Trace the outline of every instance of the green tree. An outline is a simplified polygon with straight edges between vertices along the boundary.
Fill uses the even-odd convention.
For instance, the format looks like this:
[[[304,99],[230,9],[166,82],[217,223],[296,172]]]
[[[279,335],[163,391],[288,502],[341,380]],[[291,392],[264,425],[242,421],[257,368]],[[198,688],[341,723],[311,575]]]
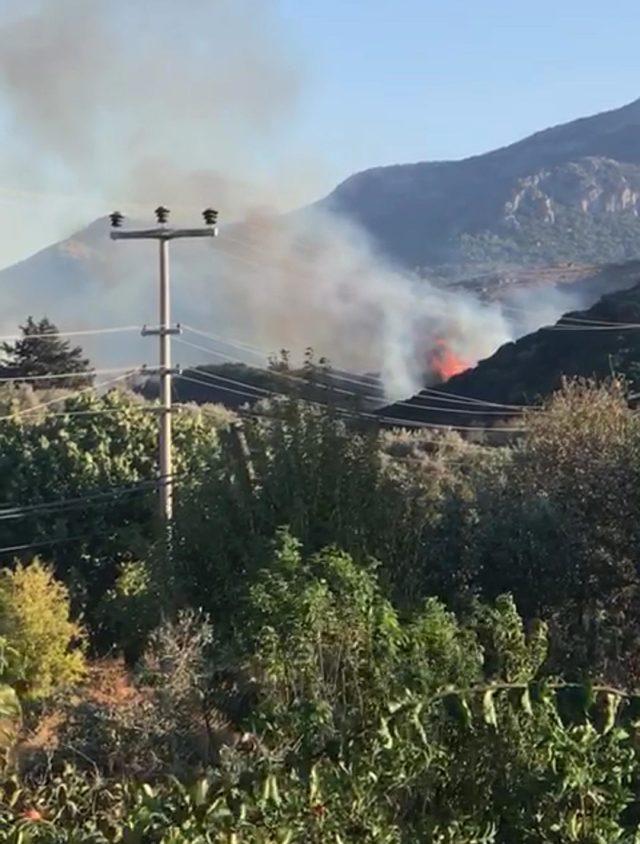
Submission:
[[[3,343],[2,347],[5,357],[4,364],[16,378],[72,373],[68,378],[42,379],[33,382],[34,389],[48,389],[57,387],[74,389],[89,386],[94,382],[89,360],[84,357],[81,347],[71,345],[69,341],[61,339],[59,330],[46,316],[37,321],[30,315],[25,324],[20,326],[22,337],[13,343]]]
[[[0,519],[0,548],[20,547],[20,556],[27,560],[44,549],[58,577],[68,585],[74,605],[82,608],[92,621],[92,637],[110,636],[114,629],[105,629],[94,614],[106,592],[114,588],[124,564],[138,560],[152,561],[158,556],[153,553],[158,532],[155,480],[157,476],[157,418],[148,404],[129,393],[113,390],[102,397],[90,392],[57,404],[54,413],[45,411],[0,421],[0,509],[17,511],[17,517]],[[205,468],[214,457],[218,446],[218,433],[214,423],[204,413],[187,411],[175,415],[174,431],[176,494],[178,501],[191,487],[198,486]],[[172,590],[177,585],[164,580],[165,593],[173,600]],[[0,558],[8,564],[16,553],[6,550]]]
[[[14,570],[6,569],[0,571],[0,635],[5,647],[5,663],[2,680],[29,697],[45,696],[57,687],[64,686],[79,679],[84,671],[84,658],[80,646],[84,635],[81,627],[69,618],[70,610],[67,590],[60,582],[56,581],[51,570],[36,560],[26,568],[18,564]]]

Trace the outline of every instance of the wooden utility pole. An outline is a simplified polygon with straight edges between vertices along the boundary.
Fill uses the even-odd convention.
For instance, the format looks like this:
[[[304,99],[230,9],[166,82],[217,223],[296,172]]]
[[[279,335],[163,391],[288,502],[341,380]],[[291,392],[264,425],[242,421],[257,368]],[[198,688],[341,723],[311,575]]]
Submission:
[[[172,423],[172,385],[171,336],[180,333],[180,327],[171,325],[169,247],[169,241],[174,239],[212,237],[217,235],[217,212],[208,208],[202,213],[207,226],[188,229],[173,229],[168,226],[169,210],[162,206],[155,210],[158,225],[152,229],[136,230],[119,230],[125,217],[117,211],[110,215],[112,227],[111,238],[117,240],[150,239],[159,241],[159,328],[143,328],[142,336],[159,336],[160,415],[159,434],[159,486],[160,512],[162,519],[168,524],[172,523],[173,513]]]

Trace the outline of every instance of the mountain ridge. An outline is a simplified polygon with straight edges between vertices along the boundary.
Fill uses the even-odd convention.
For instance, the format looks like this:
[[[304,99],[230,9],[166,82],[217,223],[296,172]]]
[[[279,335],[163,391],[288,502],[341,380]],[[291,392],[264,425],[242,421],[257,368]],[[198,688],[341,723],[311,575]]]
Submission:
[[[466,239],[489,235],[503,239],[506,251],[511,235],[512,251],[527,263],[565,259],[591,235],[588,230],[571,245],[571,233],[576,224],[575,212],[595,218],[631,211],[634,236],[640,234],[640,98],[625,106],[548,128],[499,149],[461,159],[393,165],[368,169],[349,177],[321,202],[320,206],[359,222],[373,237],[381,251],[405,267],[438,265],[445,263],[478,263],[479,256],[470,255]],[[546,222],[567,233],[568,244],[558,244],[546,255],[529,254],[539,235],[535,223]],[[602,261],[622,260],[639,256],[624,231],[611,234],[616,244],[608,250],[601,248]],[[523,204],[517,196],[528,188],[533,201]],[[575,196],[562,195],[565,186],[573,187]],[[489,259],[496,265],[502,256],[488,253]],[[546,190],[535,190],[544,179]],[[590,207],[583,209],[582,200],[590,200]],[[593,201],[603,197],[600,208]]]

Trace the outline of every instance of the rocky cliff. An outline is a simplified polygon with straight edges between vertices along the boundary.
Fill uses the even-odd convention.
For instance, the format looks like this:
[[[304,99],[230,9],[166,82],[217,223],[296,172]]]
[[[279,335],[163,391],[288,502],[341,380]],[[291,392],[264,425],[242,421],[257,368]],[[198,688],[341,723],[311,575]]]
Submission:
[[[461,161],[431,162],[379,168],[359,173],[342,183],[322,204],[363,224],[385,253],[404,266],[473,265],[516,261],[533,264],[578,260],[617,261],[640,257],[640,99],[625,107],[543,131],[508,147]]]

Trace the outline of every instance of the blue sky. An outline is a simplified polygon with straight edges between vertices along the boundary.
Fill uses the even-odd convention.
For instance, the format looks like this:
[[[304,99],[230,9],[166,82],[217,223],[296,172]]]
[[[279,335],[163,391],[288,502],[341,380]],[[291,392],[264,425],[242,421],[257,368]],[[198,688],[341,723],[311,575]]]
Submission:
[[[280,11],[305,58],[308,91],[297,134],[311,146],[322,143],[336,177],[370,166],[424,159],[458,158],[496,148],[545,127],[617,106],[640,97],[640,4],[631,0],[617,0],[609,4],[594,0],[484,0],[279,0]]]
[[[628,103],[640,96],[640,4],[627,0],[607,4],[593,0],[484,0],[189,0],[184,6],[172,0],[136,0],[108,5],[100,0],[0,0],[0,24],[25,14],[25,8],[46,9],[39,32],[19,50],[3,49],[14,59],[13,94],[0,89],[0,221],[0,267],[72,232],[106,210],[105,204],[135,195],[115,185],[133,143],[145,144],[167,134],[178,160],[259,185],[268,205],[276,195],[284,208],[312,202],[357,170],[385,164],[463,157],[504,145],[545,127]],[[62,147],[86,133],[77,173],[50,157],[50,141]],[[139,73],[132,64],[154,21],[157,29],[152,73]],[[271,100],[260,88],[263,81],[279,103],[257,128],[251,121],[258,105]],[[119,21],[121,44],[101,43],[99,24]],[[129,84],[134,88],[123,115],[112,115],[109,108],[118,107]],[[179,173],[167,193],[183,196],[184,180]],[[214,89],[219,108],[206,106],[207,89]],[[50,58],[31,61],[31,50],[43,48]],[[97,21],[78,15],[91,6]],[[247,100],[236,115],[233,106],[239,98]],[[95,120],[85,107],[98,102]],[[126,16],[129,9],[138,20],[137,29]],[[33,163],[44,161],[45,179]],[[14,38],[7,36],[4,47],[14,48]],[[153,78],[158,67],[164,75],[160,82]],[[93,41],[85,34],[96,23]],[[175,118],[184,102],[188,113]]]

